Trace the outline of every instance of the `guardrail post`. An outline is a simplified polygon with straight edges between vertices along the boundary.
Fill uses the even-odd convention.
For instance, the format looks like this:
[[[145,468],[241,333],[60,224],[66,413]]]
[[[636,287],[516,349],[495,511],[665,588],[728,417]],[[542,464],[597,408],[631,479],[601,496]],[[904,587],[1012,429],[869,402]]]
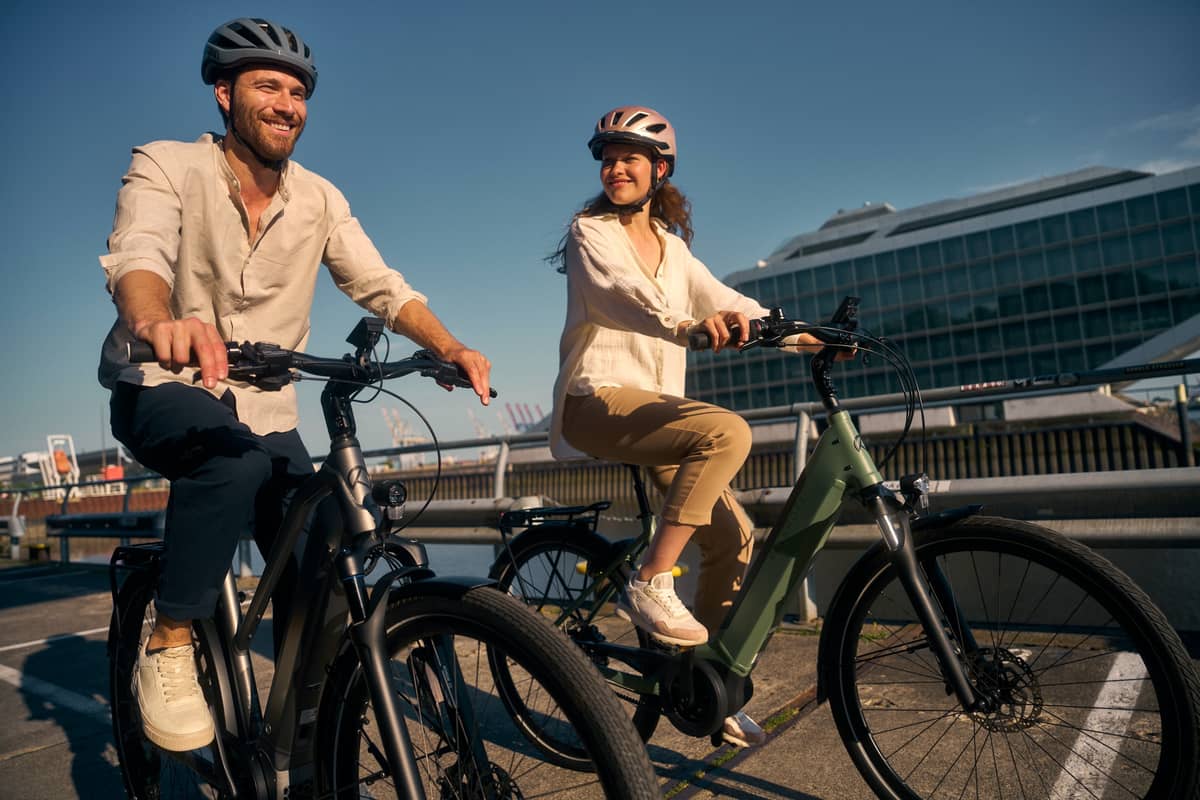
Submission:
[[[1181,451],[1181,466],[1195,466],[1195,460],[1192,441],[1190,424],[1188,416],[1188,400],[1186,383],[1181,383],[1176,386],[1176,406],[1180,431]]]
[[[238,547],[238,573],[240,577],[247,578],[252,576],[252,544],[250,539],[244,538],[239,540]]]
[[[505,490],[506,492],[505,482],[507,465],[510,449],[509,442],[506,440],[501,442],[497,453],[494,479],[493,498],[497,499],[506,497]]]
[[[797,427],[795,436],[793,484],[798,480],[807,462],[807,452],[811,419],[810,415],[802,409],[797,409],[796,423]],[[815,601],[815,596],[807,575],[797,588],[796,600],[798,607],[798,614],[806,621],[819,617],[819,609]]]

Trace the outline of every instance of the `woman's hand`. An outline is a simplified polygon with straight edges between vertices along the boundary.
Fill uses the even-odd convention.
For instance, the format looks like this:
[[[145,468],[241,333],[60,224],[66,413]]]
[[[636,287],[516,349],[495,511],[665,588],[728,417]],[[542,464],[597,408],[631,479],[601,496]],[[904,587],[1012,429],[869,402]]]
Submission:
[[[804,333],[799,333],[783,338],[785,343],[780,349],[790,352],[801,353],[816,353],[828,346],[810,334]],[[857,345],[839,348],[835,357],[836,361],[853,360],[857,354]]]
[[[744,313],[732,311],[719,311],[706,319],[693,323],[686,328],[685,335],[695,332],[702,331],[707,333],[714,353],[719,352],[726,347],[743,345],[747,342],[749,333],[749,319]]]

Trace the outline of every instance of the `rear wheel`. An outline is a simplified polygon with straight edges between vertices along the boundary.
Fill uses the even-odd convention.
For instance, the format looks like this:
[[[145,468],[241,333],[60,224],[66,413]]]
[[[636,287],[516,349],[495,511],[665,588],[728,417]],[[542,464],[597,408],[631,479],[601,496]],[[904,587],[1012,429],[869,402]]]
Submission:
[[[211,746],[184,754],[172,754],[158,749],[144,735],[134,687],[138,650],[154,626],[155,618],[153,599],[159,572],[148,565],[129,574],[116,596],[108,640],[111,709],[115,745],[128,797],[134,800],[156,800],[170,798],[217,798],[230,797],[217,788],[219,781],[208,779],[218,771],[216,750]],[[201,685],[207,697],[213,696],[210,686],[213,673],[212,657],[201,630],[197,629],[197,664]]]
[[[387,637],[391,675],[425,794],[432,798],[610,797],[635,798],[659,797],[657,782],[643,746],[620,705],[582,653],[551,626],[512,598],[484,586],[457,597],[419,596],[395,600],[389,609]],[[364,677],[354,649],[348,648],[335,662],[322,702],[318,729],[324,738],[317,752],[326,756],[318,771],[320,793],[345,798],[396,796],[398,783],[388,764]],[[583,755],[594,775],[587,775],[553,762],[528,737],[529,727],[570,745]],[[501,660],[527,715],[525,728],[515,723],[489,670],[489,660]]]
[[[974,690],[991,702],[988,711],[964,712],[945,680],[895,571],[880,551],[862,560],[847,577],[825,623],[840,635],[835,662],[822,665],[833,714],[859,770],[880,797],[893,798],[1158,798],[1196,797],[1200,741],[1200,680],[1178,636],[1151,600],[1115,567],[1085,547],[1036,526],[1004,519],[975,517],[914,538],[918,559],[939,600],[947,633],[961,652]]]
[[[491,572],[499,587],[531,607],[564,631],[588,656],[605,675],[615,677],[625,673],[638,679],[642,675],[635,665],[639,650],[658,647],[646,633],[615,613],[615,604],[626,570],[617,570],[610,579],[602,577],[615,557],[613,545],[596,534],[551,525],[527,531],[516,538],[507,552],[503,553]],[[655,694],[639,694],[618,685],[616,694],[630,705],[634,724],[643,741],[649,741],[663,713],[660,698]],[[570,748],[541,735],[535,739],[550,755],[557,755],[567,762],[578,757]],[[506,683],[501,665],[496,665],[497,682]],[[519,704],[514,704],[513,711],[518,721],[524,717]]]

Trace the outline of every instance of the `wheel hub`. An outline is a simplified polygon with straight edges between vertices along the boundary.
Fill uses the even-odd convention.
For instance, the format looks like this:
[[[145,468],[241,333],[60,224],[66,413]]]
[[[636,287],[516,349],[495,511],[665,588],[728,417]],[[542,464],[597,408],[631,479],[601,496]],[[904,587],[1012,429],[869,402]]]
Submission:
[[[970,716],[983,727],[993,732],[1013,732],[1023,730],[1038,724],[1044,705],[1042,696],[1035,675],[1023,658],[1007,648],[981,648],[974,653],[970,664],[975,680],[975,688],[984,701],[981,710],[973,711]]]

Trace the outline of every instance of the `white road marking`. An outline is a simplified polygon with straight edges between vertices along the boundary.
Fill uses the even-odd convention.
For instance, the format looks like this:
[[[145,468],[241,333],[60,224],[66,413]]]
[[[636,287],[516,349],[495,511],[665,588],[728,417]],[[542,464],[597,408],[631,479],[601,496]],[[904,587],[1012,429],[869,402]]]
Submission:
[[[97,628],[71,633],[52,636],[43,639],[8,645],[4,646],[0,646],[0,652],[8,651],[44,645],[53,642],[74,637],[83,637],[92,635],[103,632],[107,632],[110,628],[106,627]]]
[[[110,724],[111,720],[107,703],[85,696],[34,677],[26,675],[18,670],[4,665],[0,665],[0,679],[16,687],[22,692],[42,697],[60,706],[70,709],[106,725]]]
[[[1102,797],[1108,782],[1107,775],[1119,752],[1122,737],[1126,732],[1144,681],[1135,679],[1145,676],[1145,666],[1137,653],[1122,653],[1115,658],[1106,682],[1096,698],[1093,709],[1081,727],[1087,732],[1079,736],[1050,796],[1062,800]]]

